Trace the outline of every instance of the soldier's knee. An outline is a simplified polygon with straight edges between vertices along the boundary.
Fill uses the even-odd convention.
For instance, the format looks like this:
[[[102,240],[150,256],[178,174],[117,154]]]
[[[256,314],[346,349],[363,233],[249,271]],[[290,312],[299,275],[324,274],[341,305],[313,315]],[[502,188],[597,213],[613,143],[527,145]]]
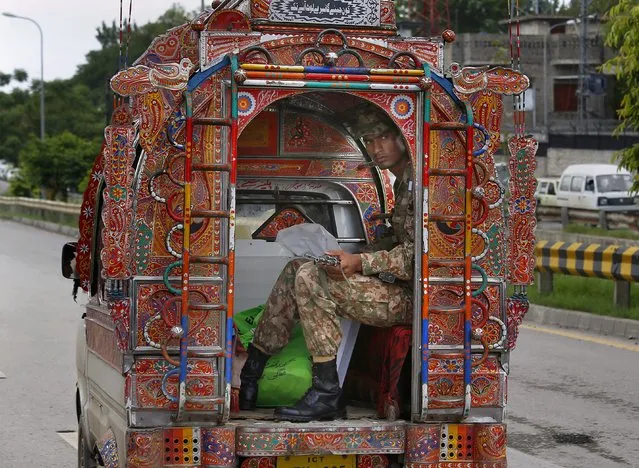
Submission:
[[[302,294],[307,295],[311,293],[313,289],[312,285],[317,284],[319,279],[319,274],[318,267],[312,262],[307,262],[298,268],[295,278],[295,289],[297,294]]]

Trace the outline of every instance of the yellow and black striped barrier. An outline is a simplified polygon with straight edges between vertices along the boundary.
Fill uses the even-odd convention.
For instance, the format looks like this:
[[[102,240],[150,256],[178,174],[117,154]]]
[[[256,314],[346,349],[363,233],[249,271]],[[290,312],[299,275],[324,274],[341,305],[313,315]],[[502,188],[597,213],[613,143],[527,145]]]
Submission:
[[[538,241],[536,248],[536,270],[544,272],[560,273],[577,276],[596,277],[631,282],[639,282],[639,247],[622,247],[614,245],[606,246],[607,245],[561,242]]]

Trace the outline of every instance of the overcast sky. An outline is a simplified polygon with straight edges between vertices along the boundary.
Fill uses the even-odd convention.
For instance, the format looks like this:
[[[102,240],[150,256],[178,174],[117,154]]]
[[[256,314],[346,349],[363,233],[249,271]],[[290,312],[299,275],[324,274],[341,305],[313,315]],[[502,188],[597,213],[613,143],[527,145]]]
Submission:
[[[31,18],[39,23],[43,31],[44,43],[44,81],[70,78],[75,72],[78,65],[85,62],[85,53],[100,47],[95,37],[96,28],[104,21],[110,23],[114,20],[119,24],[120,0],[0,0],[0,12],[7,12]],[[17,68],[25,69],[31,78],[40,78],[40,38],[36,25],[24,20],[0,16],[0,72],[10,73]],[[133,0],[132,11],[132,21],[140,25],[155,20],[175,3],[181,4],[187,11],[199,10],[202,4],[201,0]],[[128,16],[129,0],[124,0],[124,16]]]

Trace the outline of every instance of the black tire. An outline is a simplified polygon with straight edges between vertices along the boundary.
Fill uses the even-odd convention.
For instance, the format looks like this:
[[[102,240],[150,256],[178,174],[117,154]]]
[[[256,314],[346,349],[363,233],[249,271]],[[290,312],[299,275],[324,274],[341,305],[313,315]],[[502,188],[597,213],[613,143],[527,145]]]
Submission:
[[[78,468],[97,468],[98,466],[97,462],[94,456],[92,450],[88,446],[88,442],[85,437],[83,428],[81,423],[78,426],[78,447],[77,451],[78,459]]]

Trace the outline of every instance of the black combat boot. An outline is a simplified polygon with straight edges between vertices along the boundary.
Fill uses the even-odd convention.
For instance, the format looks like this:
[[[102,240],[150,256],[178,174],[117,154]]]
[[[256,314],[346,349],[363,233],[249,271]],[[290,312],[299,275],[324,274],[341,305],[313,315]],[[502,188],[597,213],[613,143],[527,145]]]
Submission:
[[[300,400],[291,407],[277,408],[274,413],[275,419],[300,422],[307,422],[313,420],[332,420],[346,417],[346,407],[340,386],[335,358],[329,362],[313,363],[312,371],[313,375],[312,386]]]
[[[258,381],[262,375],[266,364],[270,356],[266,354],[250,343],[247,350],[248,354],[248,358],[243,367],[240,375],[241,385],[239,395],[239,404],[240,410],[255,410],[258,393]]]

